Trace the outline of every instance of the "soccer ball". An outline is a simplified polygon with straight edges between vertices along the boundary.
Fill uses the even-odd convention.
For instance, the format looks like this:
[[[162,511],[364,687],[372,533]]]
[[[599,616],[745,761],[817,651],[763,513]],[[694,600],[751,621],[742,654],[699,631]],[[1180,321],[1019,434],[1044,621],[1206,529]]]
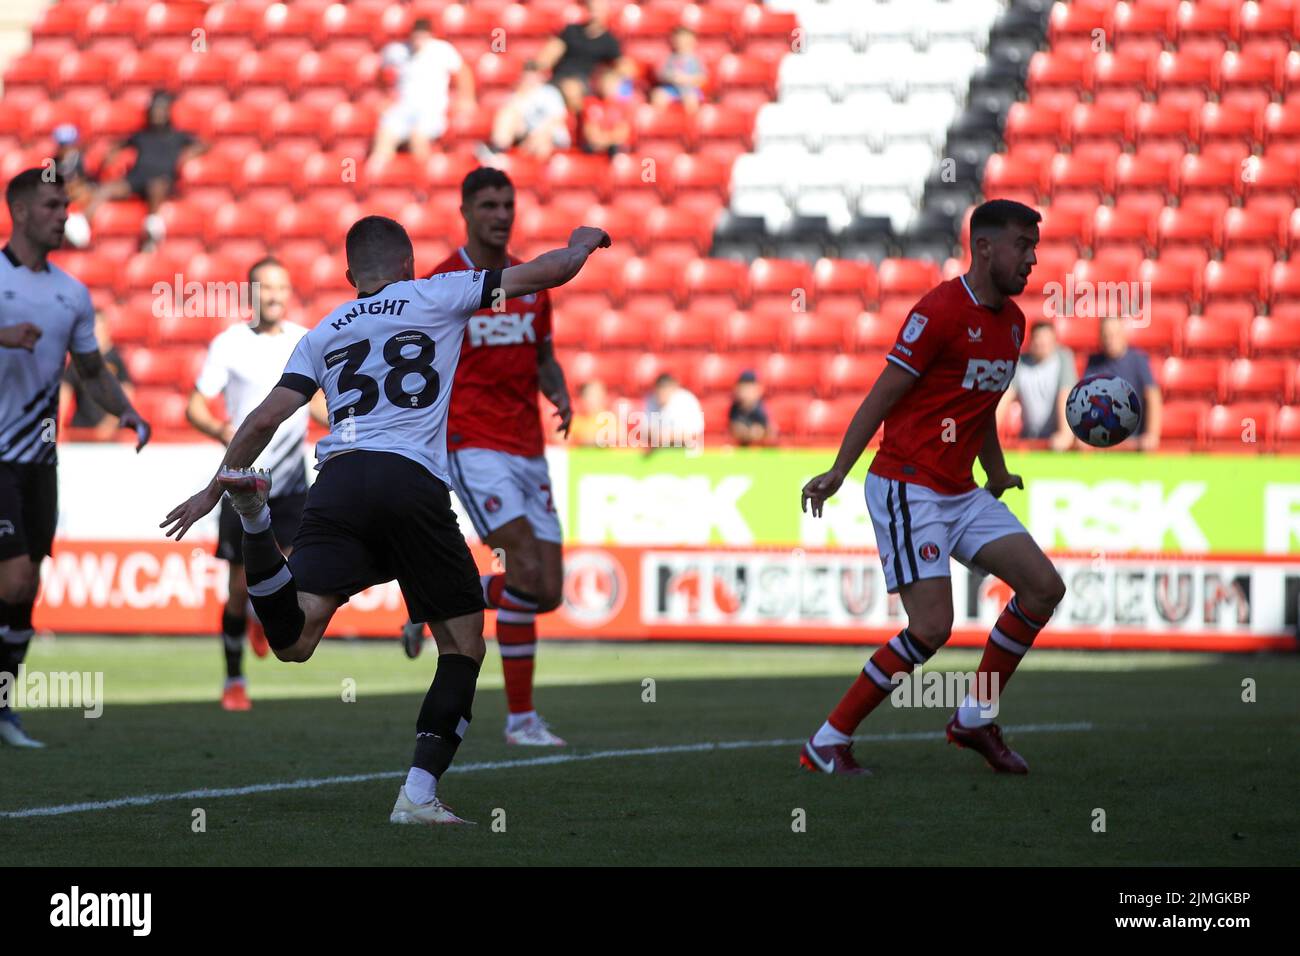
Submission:
[[[1111,447],[1122,442],[1138,428],[1142,418],[1142,407],[1136,391],[1130,383],[1118,377],[1106,375],[1094,375],[1083,378],[1072,389],[1066,402],[1066,417],[1071,430],[1082,442],[1095,447]]]

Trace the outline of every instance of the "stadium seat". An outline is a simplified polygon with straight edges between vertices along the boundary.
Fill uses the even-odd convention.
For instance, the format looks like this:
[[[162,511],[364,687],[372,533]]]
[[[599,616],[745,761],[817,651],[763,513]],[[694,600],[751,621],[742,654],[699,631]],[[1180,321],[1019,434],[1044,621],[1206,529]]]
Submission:
[[[765,357],[755,370],[759,381],[767,393],[797,393],[805,395],[811,394],[818,386],[821,375],[820,356],[774,353]]]
[[[887,318],[872,312],[862,312],[854,319],[851,329],[851,339],[854,350],[880,356],[890,350],[898,336],[902,323],[900,318]]]
[[[1160,439],[1162,447],[1187,448],[1198,446],[1204,441],[1205,422],[1212,404],[1206,401],[1167,401],[1162,406]]]
[[[1045,142],[1054,147],[1058,146],[1064,141],[1066,115],[1062,110],[1031,102],[1014,102],[1009,108],[1005,122],[1004,137],[1009,147],[1017,148],[1027,143]]]
[[[1249,325],[1246,341],[1251,356],[1289,356],[1293,358],[1300,354],[1300,322],[1282,320],[1261,316],[1255,318]]]
[[[794,313],[790,318],[787,339],[789,348],[793,351],[840,352],[847,346],[845,326],[840,316],[836,315],[833,310],[819,307],[814,311]]]
[[[822,364],[820,372],[820,391],[824,397],[833,398],[844,396],[855,396],[860,400],[866,395],[882,368],[880,356],[840,354],[827,357]]]
[[[1223,360],[1215,358],[1187,358],[1171,357],[1164,360],[1160,378],[1163,395],[1170,400],[1200,399],[1215,402],[1223,399]]]
[[[821,444],[833,444],[840,441],[861,403],[861,396],[843,396],[837,399],[827,400],[815,399],[808,403],[800,429],[803,435],[810,441]]]
[[[1206,311],[1205,315],[1189,317],[1183,329],[1183,351],[1186,356],[1208,356],[1213,355],[1229,357],[1237,355],[1242,351],[1246,319],[1242,312],[1250,312],[1249,306],[1240,303],[1228,303]]]
[[[1221,244],[1220,233],[1221,223],[1215,216],[1181,208],[1167,208],[1160,216],[1156,224],[1157,243],[1162,251],[1172,245],[1193,245],[1208,249],[1217,247]]]
[[[1205,268],[1203,279],[1203,299],[1207,304],[1215,301],[1230,300],[1244,300],[1254,303],[1263,299],[1262,284],[1263,270],[1249,266],[1243,262],[1228,263],[1211,261]]]
[[[1275,402],[1240,402],[1227,405],[1217,405],[1210,409],[1205,421],[1205,440],[1210,449],[1222,453],[1241,453],[1246,454],[1268,449],[1273,444],[1273,424],[1277,407]]]
[[[750,282],[749,271],[743,263],[718,259],[697,258],[689,262],[681,273],[681,281],[675,292],[680,302],[698,305],[707,300],[715,307],[720,307],[721,303],[726,303],[725,311],[748,304],[750,297]]]
[[[1294,362],[1282,359],[1251,358],[1239,358],[1230,363],[1226,370],[1224,378],[1224,397],[1231,402],[1250,400],[1267,400],[1279,403],[1290,402],[1294,396]]]
[[[1081,93],[1090,84],[1090,68],[1092,61],[1089,56],[1041,51],[1033,54],[1030,61],[1027,78],[1027,86],[1031,96],[1045,90],[1060,89]]]
[[[642,321],[639,317],[616,310],[606,310],[590,327],[596,346],[603,350],[617,350],[624,349],[639,350],[656,349],[659,344],[659,330],[655,324]]]
[[[1275,450],[1280,453],[1293,455],[1300,452],[1300,406],[1288,405],[1278,408],[1274,424],[1275,442]]]
[[[781,351],[784,345],[784,317],[762,312],[734,311],[722,319],[718,326],[718,348],[722,351],[748,350],[770,352]]]

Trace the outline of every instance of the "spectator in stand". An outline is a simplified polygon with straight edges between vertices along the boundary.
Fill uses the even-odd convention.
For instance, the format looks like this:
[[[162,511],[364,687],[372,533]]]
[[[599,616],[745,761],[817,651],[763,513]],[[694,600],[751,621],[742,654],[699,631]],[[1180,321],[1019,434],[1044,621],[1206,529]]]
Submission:
[[[123,148],[135,149],[136,159],[124,178],[105,183],[96,190],[85,210],[86,219],[93,222],[94,213],[103,202],[123,199],[135,194],[144,199],[149,211],[144,221],[141,251],[152,251],[165,236],[164,224],[158,213],[159,208],[171,195],[179,167],[188,160],[206,151],[207,147],[190,134],[174,127],[171,120],[172,96],[163,91],[153,93],[148,108],[145,128],[110,149],[103,162],[106,167]]]
[[[610,407],[607,390],[603,382],[599,380],[589,380],[578,389],[578,399],[569,432],[569,440],[579,446],[595,446],[608,443],[613,436],[610,427],[616,416],[614,410]]]
[[[1139,450],[1152,451],[1158,448],[1161,428],[1162,412],[1162,400],[1160,390],[1155,381],[1147,354],[1143,350],[1128,348],[1127,329],[1122,318],[1109,316],[1102,319],[1100,325],[1101,351],[1089,356],[1085,370],[1085,376],[1100,374],[1117,376],[1129,382],[1140,394],[1143,404],[1143,417],[1134,438]]]
[[[702,101],[702,88],[706,80],[706,73],[703,63],[695,53],[697,40],[695,34],[685,27],[678,27],[671,35],[672,53],[658,71],[659,84],[652,93],[652,102],[657,106],[662,107],[674,102],[680,102],[688,113],[694,113]]]
[[[118,428],[118,418],[109,413],[96,403],[84,385],[74,363],[70,363],[64,373],[60,389],[61,404],[66,409],[71,402],[72,416],[68,423],[73,428],[93,430],[93,441],[113,441]],[[121,384],[124,392],[129,399],[133,398],[134,391],[125,363],[113,344],[107,321],[103,313],[96,309],[95,318],[95,333],[107,367]]]
[[[1040,319],[1031,325],[1028,351],[1018,363],[1012,384],[1003,395],[996,412],[998,427],[1003,424],[1013,401],[1018,399],[1021,407],[1021,421],[1020,438],[1034,440],[1047,439],[1052,450],[1064,450],[1072,447],[1074,440],[1066,422],[1065,405],[1069,392],[1078,379],[1074,354],[1068,347],[1060,346],[1053,322]]]
[[[78,129],[75,125],[66,123],[58,126],[52,131],[56,147],[53,158],[57,172],[66,185],[70,208],[65,228],[65,240],[75,248],[84,248],[89,245],[91,235],[89,223],[83,210],[93,197],[96,184],[85,168],[84,155],[80,146]]]
[[[615,70],[621,81],[634,75],[636,69],[622,54],[620,43],[608,29],[609,0],[587,0],[588,19],[585,23],[568,25],[557,37],[553,37],[538,53],[537,61],[543,71],[551,71],[551,80],[563,94],[571,112],[576,114],[581,110],[584,99],[590,94],[593,73],[599,67]]]
[[[479,159],[487,165],[500,154],[516,147],[528,155],[544,161],[555,151],[568,149],[571,144],[569,124],[570,116],[565,99],[558,89],[546,81],[545,75],[535,61],[528,61],[524,66],[519,87],[499,109],[494,120],[490,145]]]
[[[729,430],[733,441],[742,446],[765,444],[774,435],[763,400],[763,387],[752,370],[745,370],[740,375],[734,389],[733,400],[728,413]]]
[[[686,446],[698,448],[704,432],[704,418],[702,408],[697,398],[680,384],[674,376],[665,372],[656,379],[653,390],[646,403],[647,420],[645,424],[648,434],[650,447]]]
[[[598,82],[599,96],[589,97],[584,103],[581,117],[582,147],[585,152],[612,156],[629,148],[632,134],[631,107],[619,97],[620,76],[614,71],[610,70],[602,74]]]
[[[466,113],[476,109],[475,84],[472,70],[450,43],[434,36],[431,22],[426,19],[416,19],[408,44],[391,43],[383,51],[384,63],[397,71],[397,96],[380,118],[369,163],[371,169],[378,169],[391,160],[402,143],[406,142],[414,159],[422,164],[430,157],[432,142],[442,137],[447,128],[452,78],[455,77],[455,108]]]

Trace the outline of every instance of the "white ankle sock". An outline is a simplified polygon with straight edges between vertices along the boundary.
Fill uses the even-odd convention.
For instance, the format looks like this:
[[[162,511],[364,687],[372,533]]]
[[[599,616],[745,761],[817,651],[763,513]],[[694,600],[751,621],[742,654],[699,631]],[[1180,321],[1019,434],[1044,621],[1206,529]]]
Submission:
[[[533,709],[532,711],[519,713],[510,713],[507,717],[507,730],[512,731],[532,720],[537,718],[537,712]]]
[[[265,503],[259,512],[251,517],[240,514],[241,524],[245,532],[256,534],[268,530],[271,526],[271,515],[269,505]]]
[[[429,803],[435,798],[437,779],[428,771],[413,767],[409,771],[405,786],[406,794],[409,800],[418,805]]]
[[[956,712],[957,721],[960,726],[969,729],[974,729],[985,726],[993,722],[993,716],[983,716],[981,712],[988,709],[987,705],[983,705],[969,693]]]
[[[822,726],[813,737],[813,745],[818,746],[839,745],[849,743],[852,739],[850,735],[846,735],[836,729],[827,721]]]

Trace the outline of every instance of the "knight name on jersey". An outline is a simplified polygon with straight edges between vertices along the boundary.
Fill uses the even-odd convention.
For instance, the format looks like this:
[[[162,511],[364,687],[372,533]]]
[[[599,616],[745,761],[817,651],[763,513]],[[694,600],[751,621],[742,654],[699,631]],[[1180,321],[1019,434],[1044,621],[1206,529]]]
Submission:
[[[962,388],[984,391],[1005,391],[1011,383],[1015,368],[1015,362],[1011,360],[999,360],[969,359]]]
[[[519,345],[536,343],[537,339],[533,324],[535,316],[534,312],[520,313],[508,313],[473,316],[469,321],[467,329],[471,346]]]
[[[410,300],[404,299],[387,299],[356,303],[345,315],[330,323],[335,330],[339,330],[350,324],[356,317],[363,314],[378,315],[386,314],[399,316]]]

